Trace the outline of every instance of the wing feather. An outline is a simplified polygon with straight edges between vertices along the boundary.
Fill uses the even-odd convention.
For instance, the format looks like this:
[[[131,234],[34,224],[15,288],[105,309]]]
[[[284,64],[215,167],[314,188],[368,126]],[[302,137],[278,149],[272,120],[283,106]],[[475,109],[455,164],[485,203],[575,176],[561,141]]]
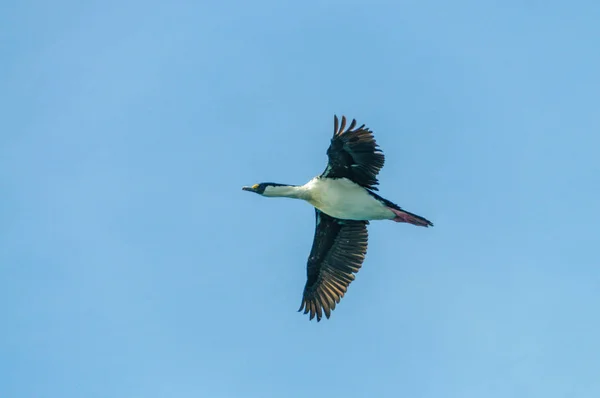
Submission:
[[[354,118],[346,130],[346,119],[343,115],[340,124],[336,115],[334,118],[334,133],[329,147],[327,151],[328,159],[328,165],[320,177],[337,178],[347,178],[360,185],[368,189],[377,190],[376,186],[378,183],[377,176],[384,164],[385,160],[384,154],[379,148],[374,138],[373,134],[364,124],[356,128],[357,123]]]
[[[355,278],[355,274],[360,270],[366,254],[368,241],[367,221],[342,220],[331,217],[316,209],[316,229],[312,248],[307,263],[307,281],[305,286],[301,305],[298,311],[304,310],[304,314],[310,314],[310,319],[316,317],[319,322],[324,314],[327,319],[346,292],[350,284]]]

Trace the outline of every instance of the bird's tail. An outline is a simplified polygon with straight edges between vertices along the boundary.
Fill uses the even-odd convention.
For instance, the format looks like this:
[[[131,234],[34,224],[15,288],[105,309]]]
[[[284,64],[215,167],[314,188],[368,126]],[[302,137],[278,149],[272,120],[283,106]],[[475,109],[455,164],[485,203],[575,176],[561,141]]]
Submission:
[[[392,219],[392,221],[409,223],[414,225],[426,227],[433,226],[433,223],[423,217],[414,214],[403,210],[395,209],[391,207],[387,207],[395,214],[395,218]]]

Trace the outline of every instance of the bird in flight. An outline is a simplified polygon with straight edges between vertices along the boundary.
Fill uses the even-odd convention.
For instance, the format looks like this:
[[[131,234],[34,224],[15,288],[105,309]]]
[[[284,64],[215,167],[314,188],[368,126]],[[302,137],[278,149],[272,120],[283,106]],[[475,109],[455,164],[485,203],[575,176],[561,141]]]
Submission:
[[[367,251],[368,236],[367,227],[370,220],[389,220],[425,227],[434,226],[429,220],[404,210],[399,206],[375,193],[378,184],[377,175],[384,164],[384,155],[377,144],[371,131],[363,125],[358,128],[354,119],[346,129],[346,119],[343,115],[340,122],[334,115],[334,133],[327,151],[328,163],[323,173],[303,185],[291,185],[265,182],[243,187],[243,190],[253,192],[266,197],[284,197],[304,200],[314,206],[316,215],[316,226],[313,244],[307,263],[307,279],[299,311],[304,310],[304,314],[310,313],[310,321],[316,316],[319,322],[324,314],[327,319],[346,292],[350,284],[361,267]]]

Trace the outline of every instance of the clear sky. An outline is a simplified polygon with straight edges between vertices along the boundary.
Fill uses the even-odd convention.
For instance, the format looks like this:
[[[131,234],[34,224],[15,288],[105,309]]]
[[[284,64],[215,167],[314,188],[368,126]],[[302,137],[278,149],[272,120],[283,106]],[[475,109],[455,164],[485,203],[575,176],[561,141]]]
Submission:
[[[600,397],[600,159],[600,1],[267,1],[239,2],[177,1],[8,1],[0,5],[0,398],[307,397],[406,397],[415,398]],[[381,195],[436,223],[432,230],[384,221],[371,223],[369,251],[363,268],[330,319],[317,323],[298,313],[315,223],[311,206],[291,200],[263,198],[240,190],[241,186],[263,181],[302,184],[324,169],[334,114],[344,114],[370,126],[388,158],[380,176]]]

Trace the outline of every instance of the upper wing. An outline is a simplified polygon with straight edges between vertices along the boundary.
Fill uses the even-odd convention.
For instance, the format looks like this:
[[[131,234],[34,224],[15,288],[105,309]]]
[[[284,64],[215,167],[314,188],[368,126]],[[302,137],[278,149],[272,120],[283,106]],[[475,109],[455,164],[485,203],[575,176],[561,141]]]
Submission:
[[[338,129],[338,118],[334,115],[334,134],[327,152],[329,160],[327,167],[320,177],[342,178],[344,177],[368,189],[377,190],[376,185],[378,184],[377,175],[384,164],[384,155],[378,146],[371,131],[363,125],[355,129],[356,121],[353,119],[348,129],[344,131],[346,120],[345,116],[342,116],[341,124]]]
[[[341,220],[329,216],[316,209],[316,229],[313,244],[307,265],[307,280],[304,290],[302,302],[299,311],[310,312],[310,320],[317,316],[317,321],[321,320],[323,311],[328,319],[337,304],[344,295],[348,287],[361,267],[365,257],[367,249],[368,236],[367,227],[368,221]]]

